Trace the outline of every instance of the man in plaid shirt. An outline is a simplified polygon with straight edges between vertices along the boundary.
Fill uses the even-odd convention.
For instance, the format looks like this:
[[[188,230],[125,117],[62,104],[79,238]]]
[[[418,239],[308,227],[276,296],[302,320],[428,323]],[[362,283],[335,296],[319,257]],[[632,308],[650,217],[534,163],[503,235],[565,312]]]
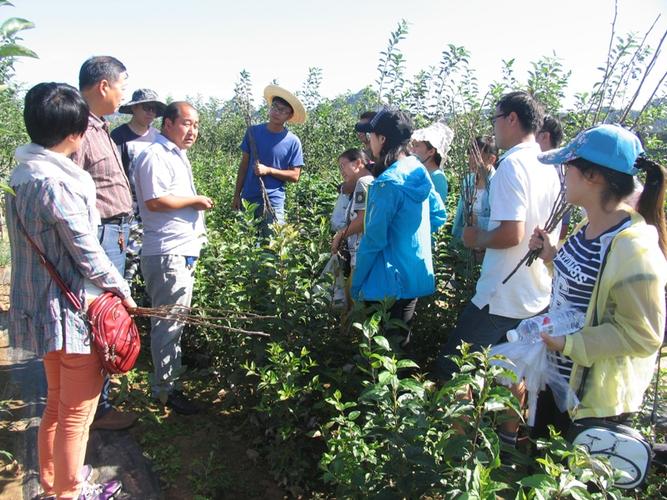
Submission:
[[[96,206],[102,220],[98,228],[98,238],[107,255],[117,268],[120,274],[124,274],[127,241],[129,236],[129,225],[133,215],[131,188],[121,162],[117,148],[109,135],[109,125],[103,116],[115,113],[123,100],[128,76],[124,65],[118,60],[109,56],[97,56],[86,60],[81,67],[79,75],[79,89],[90,110],[88,126],[79,151],[72,155],[71,159],[89,173],[93,179],[96,189]],[[92,429],[120,430],[132,426],[137,418],[135,413],[122,413],[114,409],[109,401],[110,381],[106,376]]]

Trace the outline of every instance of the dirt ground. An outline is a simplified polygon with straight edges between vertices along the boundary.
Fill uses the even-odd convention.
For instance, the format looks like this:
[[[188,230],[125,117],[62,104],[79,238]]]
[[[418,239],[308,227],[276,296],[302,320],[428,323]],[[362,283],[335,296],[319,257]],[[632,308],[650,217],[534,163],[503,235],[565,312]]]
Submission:
[[[116,380],[111,395],[121,410],[139,412],[140,420],[130,431],[146,455],[151,456],[154,469],[160,479],[165,500],[183,500],[213,498],[231,498],[279,500],[287,496],[270,476],[268,469],[252,446],[252,431],[237,410],[222,402],[217,390],[205,384],[187,387],[206,409],[199,415],[184,418],[158,406],[149,398],[150,354],[148,346],[144,345],[142,355],[133,374]],[[22,499],[22,486],[25,476],[22,465],[2,454],[2,449],[11,453],[14,445],[12,433],[21,430],[24,403],[16,399],[20,391],[9,383],[7,368],[9,364],[6,324],[9,305],[9,268],[0,268],[0,369],[0,393],[0,499]]]

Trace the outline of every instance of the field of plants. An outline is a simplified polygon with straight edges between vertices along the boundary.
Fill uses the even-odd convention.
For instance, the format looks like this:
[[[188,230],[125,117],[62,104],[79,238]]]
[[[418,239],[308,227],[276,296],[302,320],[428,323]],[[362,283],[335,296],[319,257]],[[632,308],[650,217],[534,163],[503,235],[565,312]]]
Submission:
[[[607,61],[601,61],[600,77],[587,93],[577,94],[573,109],[563,109],[570,72],[556,57],[546,56],[534,62],[528,76],[514,73],[514,60],[503,61],[503,72],[489,88],[479,88],[468,50],[455,44],[444,48],[440,61],[412,76],[405,74],[401,42],[409,33],[408,24],[401,20],[380,56],[377,81],[358,93],[327,99],[320,96],[321,69],[311,68],[298,94],[310,112],[307,123],[292,128],[303,143],[306,164],[299,182],[287,189],[287,223],[268,240],[258,239],[252,211],[233,212],[231,205],[241,140],[245,129],[244,109],[251,105],[255,123],[266,118],[267,106],[250,98],[251,75],[241,71],[232,101],[192,99],[201,116],[200,139],[189,152],[199,193],[215,199],[215,208],[206,215],[209,241],[198,267],[193,306],[224,311],[223,328],[187,328],[183,340],[186,392],[207,408],[200,416],[182,417],[165,412],[147,398],[151,370],[148,345],[137,368],[117,381],[114,397],[121,407],[141,412],[140,423],[131,431],[159,474],[167,498],[450,498],[473,499],[510,498],[656,498],[667,495],[666,471],[655,468],[643,492],[621,491],[613,487],[614,470],[571,446],[560,435],[534,444],[523,438],[517,450],[503,448],[495,431],[508,406],[520,414],[516,399],[494,379],[501,369],[490,364],[487,354],[461,352],[459,374],[445,386],[434,383],[429,374],[436,353],[473,290],[477,270],[468,253],[449,234],[471,137],[492,131],[489,120],[495,101],[505,92],[524,88],[542,101],[548,112],[561,118],[568,138],[594,123],[621,121],[640,132],[652,157],[667,161],[664,127],[667,116],[665,86],[658,86],[643,106],[635,92],[659,51],[638,34],[613,35]],[[451,192],[447,204],[450,221],[435,237],[436,294],[419,302],[410,357],[392,350],[382,332],[386,307],[356,308],[346,322],[330,305],[320,274],[330,252],[329,218],[340,182],[336,159],[346,148],[359,146],[353,128],[360,112],[376,109],[382,103],[408,110],[420,126],[444,117],[456,135],[446,166]],[[10,57],[0,67],[0,78],[9,85],[0,92],[0,174],[4,180],[12,167],[12,150],[27,139],[21,123],[21,94],[25,90],[14,87]],[[647,395],[646,410],[635,422],[651,439],[664,440],[647,419],[651,404]],[[18,31],[2,35],[1,43],[10,44]],[[138,301],[143,300],[141,280],[134,283]],[[471,398],[459,398],[464,387],[471,387]]]

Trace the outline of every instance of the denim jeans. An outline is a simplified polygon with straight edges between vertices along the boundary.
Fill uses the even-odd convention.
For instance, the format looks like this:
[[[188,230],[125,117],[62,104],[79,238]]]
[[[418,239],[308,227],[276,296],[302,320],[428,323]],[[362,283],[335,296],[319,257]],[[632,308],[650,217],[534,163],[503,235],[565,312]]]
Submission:
[[[163,255],[145,256],[141,255],[141,270],[145,280],[146,290],[150,298],[152,307],[177,304],[189,307],[191,303],[194,278],[194,262],[189,265],[187,261],[194,258],[181,255]],[[154,377],[152,381],[152,396],[156,398],[169,394],[175,387],[176,382],[182,371],[181,352],[180,340],[184,325],[178,321],[151,318],[151,351],[154,368]]]
[[[284,200],[280,200],[279,202],[272,202],[271,207],[273,210],[273,214],[268,210],[264,213],[263,201],[259,201],[259,205],[255,211],[255,217],[262,220],[259,227],[260,232],[263,237],[268,237],[271,233],[270,224],[276,223],[279,225],[284,225],[285,221]]]
[[[442,345],[435,362],[434,371],[435,376],[441,380],[448,380],[458,368],[456,364],[446,356],[458,355],[458,347],[463,340],[471,345],[471,351],[481,351],[484,347],[491,346],[501,343],[507,331],[514,328],[522,320],[490,314],[488,305],[480,310],[474,303],[469,303],[460,314],[456,327],[450,334],[446,342]]]
[[[103,224],[98,227],[98,239],[106,254],[119,272],[122,277],[124,275],[127,244],[129,237],[129,224],[125,223],[123,224]],[[109,401],[110,383],[110,379],[108,375],[105,377],[96,412],[95,419],[99,418],[113,408]]]

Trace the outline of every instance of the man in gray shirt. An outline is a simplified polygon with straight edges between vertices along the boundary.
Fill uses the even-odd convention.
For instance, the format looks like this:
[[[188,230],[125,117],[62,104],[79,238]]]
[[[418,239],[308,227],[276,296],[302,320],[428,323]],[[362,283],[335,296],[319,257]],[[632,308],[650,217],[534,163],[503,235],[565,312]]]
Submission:
[[[186,152],[195,142],[198,136],[199,118],[197,111],[187,102],[173,102],[166,107],[163,117],[161,133],[156,139],[136,160],[134,175],[138,204],[144,227],[144,238],[141,260],[141,269],[145,279],[147,291],[153,307],[174,304],[190,306],[194,279],[194,267],[205,239],[205,229],[203,211],[213,207],[211,198],[197,195],[194,185],[192,171]],[[180,340],[183,328],[183,323],[161,319],[153,319],[151,331],[151,350],[154,367],[154,379],[152,385],[152,395],[182,415],[198,413],[198,407],[176,388],[177,379],[182,370]]]

